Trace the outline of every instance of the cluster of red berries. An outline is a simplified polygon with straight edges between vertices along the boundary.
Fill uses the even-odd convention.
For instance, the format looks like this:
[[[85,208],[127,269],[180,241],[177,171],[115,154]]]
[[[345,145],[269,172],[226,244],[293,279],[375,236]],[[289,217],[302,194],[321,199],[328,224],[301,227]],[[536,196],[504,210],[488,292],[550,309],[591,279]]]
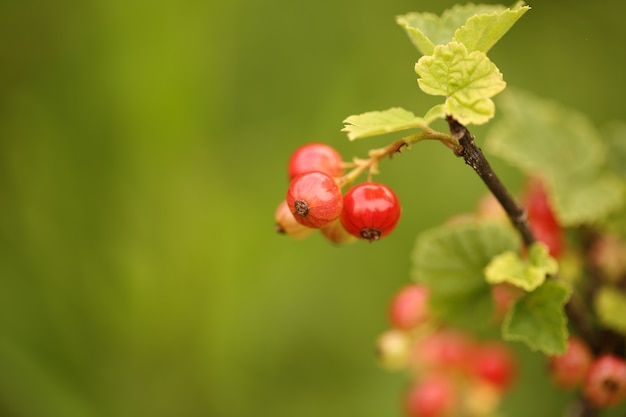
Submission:
[[[616,405],[626,400],[626,363],[624,358],[608,353],[599,355],[595,357],[586,342],[575,336],[569,338],[566,352],[561,355],[549,357],[549,369],[553,380],[557,386],[566,389],[576,389],[581,388],[584,395],[591,403],[599,407],[608,407]]]
[[[428,288],[418,284],[410,284],[397,291],[390,304],[389,313],[390,329],[381,335],[378,342],[378,353],[382,364],[389,368],[408,370],[411,377],[409,387],[405,394],[403,404],[406,415],[412,417],[450,417],[460,415],[481,417],[492,415],[498,406],[505,391],[511,386],[516,373],[515,358],[505,343],[494,341],[481,341],[461,332],[437,325],[428,310]]]
[[[278,232],[297,238],[308,237],[314,229],[320,229],[325,237],[335,243],[346,243],[360,238],[371,242],[387,236],[397,225],[401,211],[399,201],[395,193],[386,185],[373,182],[366,182],[355,185],[343,195],[341,188],[344,169],[344,164],[340,154],[331,146],[320,143],[310,143],[300,147],[291,155],[288,166],[288,173],[291,182],[285,199],[276,210],[275,217]]]

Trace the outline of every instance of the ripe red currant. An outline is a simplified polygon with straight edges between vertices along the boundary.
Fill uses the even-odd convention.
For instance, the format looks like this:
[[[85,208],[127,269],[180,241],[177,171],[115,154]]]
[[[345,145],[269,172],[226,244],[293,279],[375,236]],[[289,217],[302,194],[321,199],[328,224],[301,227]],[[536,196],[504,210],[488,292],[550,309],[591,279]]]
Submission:
[[[398,291],[393,298],[390,304],[388,313],[390,321],[393,327],[404,330],[408,330],[426,321],[429,315],[428,310],[428,287],[416,284],[411,284],[405,286]]]
[[[561,228],[550,205],[548,196],[544,186],[540,180],[535,179],[530,181],[527,188],[525,198],[525,205],[532,232],[538,240],[544,243],[548,246],[550,255],[556,257],[562,253],[564,244]]]
[[[515,302],[518,299],[524,294],[523,290],[511,284],[506,282],[500,283],[491,286],[491,293],[493,301],[493,313],[495,321],[500,321],[504,319]]]
[[[424,377],[416,382],[409,390],[405,399],[405,409],[408,416],[413,417],[441,417],[450,415],[454,409],[457,402],[457,393],[454,385],[451,379],[444,374],[431,374]]]
[[[604,354],[595,359],[589,369],[583,388],[586,397],[594,404],[599,407],[606,407],[618,404],[626,399],[626,363],[623,358],[610,354]]]
[[[303,239],[309,236],[313,233],[313,229],[306,227],[297,221],[289,208],[286,200],[283,200],[277,208],[275,212],[276,232],[281,234],[285,234],[295,239]]]
[[[295,150],[291,156],[288,165],[289,178],[291,179],[300,174],[312,171],[320,171],[332,177],[340,177],[343,173],[343,163],[341,155],[332,147],[323,143],[308,143]]]
[[[442,329],[424,336],[416,341],[412,349],[412,364],[418,370],[452,371],[462,373],[467,370],[471,357],[473,342],[468,336],[463,333],[454,330],[446,329]]]
[[[393,191],[385,185],[371,182],[359,184],[349,190],[344,197],[344,209],[341,215],[341,221],[347,231],[358,238],[366,239],[370,241],[378,240],[386,236],[394,229],[398,222],[401,212],[401,208],[397,197]]]
[[[554,381],[559,387],[567,389],[574,388],[582,384],[586,377],[593,358],[592,352],[587,344],[582,340],[576,337],[569,337],[566,352],[561,355],[550,356],[548,364],[551,376]]]
[[[287,193],[287,202],[294,217],[298,222],[308,227],[317,228],[327,226],[340,216],[343,205],[341,190],[333,178],[321,172],[315,171],[298,175],[292,180]]]
[[[480,380],[489,384],[499,389],[505,389],[509,387],[512,382],[515,375],[515,361],[513,356],[506,345],[494,342],[482,343],[476,346],[471,355],[471,359],[469,365],[471,374]]]

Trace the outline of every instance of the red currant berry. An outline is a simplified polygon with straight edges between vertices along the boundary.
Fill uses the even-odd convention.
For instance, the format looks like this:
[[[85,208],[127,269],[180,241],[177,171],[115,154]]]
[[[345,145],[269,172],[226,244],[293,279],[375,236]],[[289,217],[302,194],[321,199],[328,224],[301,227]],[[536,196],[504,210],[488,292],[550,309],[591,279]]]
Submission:
[[[494,308],[493,312],[495,321],[499,321],[503,320],[516,300],[520,298],[523,294],[523,290],[511,284],[506,282],[500,283],[491,286],[491,292]]]
[[[547,245],[551,256],[557,257],[562,253],[564,244],[561,228],[550,205],[548,196],[543,183],[539,180],[535,179],[530,181],[526,191],[525,200],[525,205],[532,232],[536,238]]]
[[[422,285],[412,284],[404,287],[395,294],[389,307],[389,320],[392,326],[398,329],[408,330],[426,321],[429,315],[428,310],[428,288]]]
[[[619,236],[610,234],[600,236],[594,241],[590,250],[590,261],[607,279],[613,282],[619,281],[622,277],[626,275],[626,241]]]
[[[592,353],[588,345],[582,340],[576,337],[569,337],[566,352],[561,355],[550,356],[548,364],[550,373],[555,384],[562,388],[569,389],[574,388],[581,385],[585,379],[593,359]]]
[[[308,143],[295,150],[291,156],[288,165],[289,178],[291,179],[300,174],[312,171],[320,171],[332,177],[340,177],[343,173],[343,163],[341,155],[332,147],[326,144],[320,143]]]
[[[443,329],[427,335],[420,339],[418,339],[412,349],[412,359],[414,367],[418,370],[452,371],[459,372],[466,372],[472,351],[473,342],[469,337],[458,331]]]
[[[405,399],[405,409],[408,416],[413,417],[441,417],[450,415],[454,410],[457,400],[457,393],[453,382],[443,374],[426,375],[423,379],[417,381],[409,390]]]
[[[515,361],[513,356],[506,345],[499,343],[491,342],[481,344],[475,347],[471,355],[470,365],[471,374],[481,380],[499,389],[505,389],[509,387],[512,382],[515,375]]]
[[[333,178],[321,172],[314,171],[298,175],[292,180],[287,193],[287,202],[294,217],[297,221],[307,227],[316,228],[327,226],[340,216],[343,205],[341,190]]]
[[[295,239],[303,239],[309,236],[313,233],[313,229],[304,226],[296,220],[289,207],[285,199],[277,208],[275,212],[276,232],[281,234],[285,234]]]
[[[401,208],[397,197],[393,191],[385,185],[371,182],[359,184],[349,190],[344,197],[344,209],[341,215],[341,221],[347,231],[356,237],[372,241],[378,240],[386,236],[394,229],[398,222],[401,212]]]
[[[590,366],[583,388],[586,397],[595,405],[599,407],[606,407],[618,404],[626,399],[626,362],[620,357],[610,354],[605,354],[598,357]]]

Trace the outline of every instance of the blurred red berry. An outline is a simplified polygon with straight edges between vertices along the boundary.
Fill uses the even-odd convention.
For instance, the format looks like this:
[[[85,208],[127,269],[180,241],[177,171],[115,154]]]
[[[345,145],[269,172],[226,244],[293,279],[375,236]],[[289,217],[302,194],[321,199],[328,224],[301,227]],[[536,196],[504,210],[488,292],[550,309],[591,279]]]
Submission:
[[[502,320],[508,313],[514,302],[523,295],[523,290],[509,283],[505,282],[503,283],[499,283],[491,286],[491,292],[494,305],[494,318],[497,320]]]
[[[451,330],[440,330],[427,335],[417,340],[413,347],[413,354],[412,356],[413,364],[417,369],[462,372],[466,371],[472,351],[473,345],[473,341],[466,335],[457,331]]]
[[[595,359],[590,366],[583,388],[585,396],[589,399],[590,402],[599,407],[606,407],[616,405],[620,403],[626,399],[626,363],[623,358],[610,354],[604,354]]]
[[[509,387],[513,381],[516,372],[515,359],[512,353],[506,345],[498,342],[487,342],[476,345],[471,355],[470,364],[471,374],[481,380],[499,389],[505,389]]]
[[[408,416],[413,417],[442,417],[450,415],[454,409],[457,401],[457,394],[453,382],[444,375],[437,374],[428,375],[417,381],[411,387],[408,392],[405,399],[405,409]]]
[[[548,195],[542,182],[537,179],[533,179],[528,184],[525,195],[524,200],[531,229],[537,240],[543,242],[548,246],[550,255],[554,257],[558,257],[562,253],[564,245],[563,237],[561,228],[550,205]]]
[[[411,284],[405,286],[398,291],[393,298],[390,304],[388,314],[391,325],[396,328],[406,330],[410,329],[426,321],[428,317],[428,287],[416,284]]]
[[[561,388],[569,389],[581,386],[586,377],[593,359],[593,355],[588,345],[582,339],[575,337],[569,337],[567,344],[567,348],[565,353],[561,355],[549,356],[549,371],[554,382]]]

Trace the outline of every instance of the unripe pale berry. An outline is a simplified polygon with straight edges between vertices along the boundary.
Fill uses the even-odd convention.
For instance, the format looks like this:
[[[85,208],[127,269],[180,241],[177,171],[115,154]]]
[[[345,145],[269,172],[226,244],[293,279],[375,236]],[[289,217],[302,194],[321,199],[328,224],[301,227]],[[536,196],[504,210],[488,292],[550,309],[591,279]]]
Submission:
[[[567,345],[566,352],[561,355],[550,356],[548,364],[551,376],[556,385],[562,388],[569,389],[574,388],[581,385],[585,379],[593,359],[592,353],[586,342],[576,337],[569,337]]]
[[[426,321],[429,317],[428,308],[428,289],[425,285],[411,284],[403,287],[395,294],[389,306],[388,314],[391,325],[396,328],[406,330],[410,329]]]
[[[376,351],[378,359],[381,365],[388,369],[395,370],[402,369],[407,365],[410,354],[411,341],[409,336],[406,332],[396,329],[390,329],[381,334],[377,340]]]
[[[478,417],[482,416],[486,417],[496,415],[494,412],[498,407],[503,396],[502,391],[491,384],[478,381],[473,382],[465,385],[462,400],[462,406],[466,416]]]
[[[277,208],[275,212],[276,232],[278,233],[287,235],[295,239],[303,239],[308,237],[312,234],[314,230],[303,225],[296,220],[289,207],[285,199]]]
[[[320,230],[322,234],[325,238],[333,243],[340,245],[345,244],[351,243],[357,240],[357,239],[346,231],[338,218],[328,225],[321,228]]]
[[[288,165],[289,178],[291,179],[300,174],[313,171],[320,171],[332,177],[340,177],[343,173],[343,163],[341,155],[332,147],[323,143],[308,143],[295,150],[291,156]]]
[[[314,171],[298,175],[292,181],[289,187],[286,200],[291,211],[297,221],[307,227],[316,228],[327,226],[340,216],[343,205],[341,190],[333,178],[321,172]]]
[[[350,189],[344,197],[344,209],[341,215],[341,221],[347,231],[356,237],[372,241],[378,240],[388,235],[397,225],[401,211],[398,199],[394,192],[388,187],[382,184],[370,182],[366,182],[357,185]]]
[[[623,358],[610,354],[604,354],[595,359],[590,366],[583,388],[585,395],[590,402],[599,407],[606,407],[618,404],[626,399],[626,363]]]
[[[457,393],[453,381],[444,374],[429,374],[418,380],[411,386],[405,397],[405,410],[408,416],[413,417],[442,417],[450,415],[453,411],[457,402]]]

